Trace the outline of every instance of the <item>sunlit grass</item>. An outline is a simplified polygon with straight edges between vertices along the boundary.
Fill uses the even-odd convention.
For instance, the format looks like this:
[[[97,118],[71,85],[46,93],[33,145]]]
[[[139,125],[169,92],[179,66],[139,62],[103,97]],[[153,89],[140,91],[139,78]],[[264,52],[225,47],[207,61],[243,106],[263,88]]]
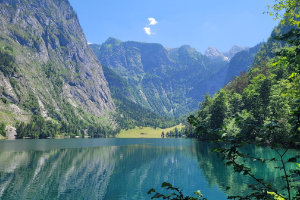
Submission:
[[[121,130],[121,132],[115,137],[120,138],[161,138],[161,134],[164,130],[165,133],[175,129],[176,127],[179,131],[180,130],[185,126],[181,124],[179,124],[179,125],[164,129],[159,128],[145,127],[137,127],[133,129],[125,130]]]

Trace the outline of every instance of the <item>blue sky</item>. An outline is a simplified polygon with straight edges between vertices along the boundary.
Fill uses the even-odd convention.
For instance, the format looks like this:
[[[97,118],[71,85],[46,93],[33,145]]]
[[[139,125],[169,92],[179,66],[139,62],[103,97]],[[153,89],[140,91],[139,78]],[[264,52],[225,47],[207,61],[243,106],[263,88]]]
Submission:
[[[247,46],[253,46],[262,41],[266,41],[272,30],[278,23],[269,16],[261,13],[267,9],[267,4],[271,4],[272,0],[150,0],[69,0],[74,9],[77,13],[82,27],[89,42],[99,44],[103,43],[108,37],[114,37],[124,41],[136,41],[160,43],[167,47],[172,48],[187,44],[202,52],[209,46],[213,46],[217,48],[221,51],[226,51],[234,45]],[[158,24],[153,25],[149,25],[150,21],[147,18],[154,18]]]

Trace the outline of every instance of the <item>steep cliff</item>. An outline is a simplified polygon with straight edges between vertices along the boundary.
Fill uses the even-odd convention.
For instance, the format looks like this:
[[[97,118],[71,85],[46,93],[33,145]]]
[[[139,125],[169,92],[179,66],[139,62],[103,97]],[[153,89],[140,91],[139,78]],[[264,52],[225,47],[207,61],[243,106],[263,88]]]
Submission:
[[[211,59],[187,45],[182,46],[178,48],[170,49],[164,47],[160,44],[135,42],[132,41],[124,42],[110,37],[106,42],[101,45],[91,45],[91,46],[101,63],[114,71],[128,81],[130,89],[127,96],[130,100],[161,115],[174,116],[179,116],[190,112],[197,108],[199,103],[207,92],[212,93],[216,92],[224,83],[224,76],[226,73],[228,61]],[[214,79],[211,85],[204,83],[204,82],[217,74],[222,74],[219,79]],[[208,86],[203,90],[195,90],[200,86]]]
[[[109,68],[128,81],[128,89],[122,91],[126,92],[126,97],[135,103],[162,115],[173,116],[177,117],[189,113],[196,109],[206,93],[213,94],[230,81],[230,78],[245,70],[245,66],[251,65],[255,54],[258,48],[252,49],[234,46],[228,52],[222,53],[213,47],[208,48],[204,55],[187,45],[172,49],[166,48],[159,44],[136,42],[131,41],[123,42],[114,38],[110,38],[101,45],[90,45],[102,64]],[[246,64],[240,66],[233,66],[234,60],[246,59],[243,55],[237,56],[244,50],[251,59],[243,62]],[[114,85],[115,79],[110,79],[108,84]]]
[[[29,120],[31,114],[37,114],[42,116],[46,119],[51,119],[71,123],[66,114],[71,112],[79,119],[88,122],[100,120],[104,117],[108,117],[110,112],[114,112],[115,108],[114,104],[111,98],[110,92],[100,64],[87,44],[84,34],[75,13],[67,0],[2,0],[0,3],[0,50],[2,60],[0,70],[0,94],[2,101],[0,101],[0,121],[7,123],[13,123],[17,120],[24,121]]]
[[[226,75],[225,82],[227,83],[235,77],[240,75],[241,72],[246,72],[250,69],[251,69],[256,55],[263,43],[260,43],[254,47],[245,49],[235,54],[235,56],[233,56],[229,63],[228,70]]]

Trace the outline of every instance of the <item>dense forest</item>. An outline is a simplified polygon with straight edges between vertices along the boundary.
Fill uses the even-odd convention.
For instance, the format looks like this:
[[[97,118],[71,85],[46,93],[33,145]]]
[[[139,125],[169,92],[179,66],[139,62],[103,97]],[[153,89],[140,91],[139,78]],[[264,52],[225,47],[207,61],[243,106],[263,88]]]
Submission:
[[[300,198],[300,190],[298,178],[300,174],[299,155],[292,157],[285,156],[291,148],[299,149],[300,144],[300,39],[299,2],[294,0],[289,1],[280,0],[270,7],[269,14],[282,20],[280,25],[275,28],[267,42],[261,47],[255,58],[253,66],[249,71],[238,76],[212,97],[207,94],[198,111],[188,117],[190,136],[210,141],[217,147],[210,149],[223,159],[226,165],[238,173],[248,177],[253,180],[255,184],[249,184],[248,188],[253,191],[249,194],[239,194],[227,198],[240,200],[253,199],[265,199],[288,200]],[[281,179],[285,186],[280,188],[272,182],[258,177],[256,172],[249,164],[258,162],[265,166],[271,164],[276,171],[282,174]],[[149,190],[149,194],[154,194],[152,198],[171,197],[178,199],[205,199],[199,190],[192,196],[184,196],[179,189],[168,183],[163,183],[162,187],[173,192],[172,194],[165,194],[157,193],[155,189]],[[243,153],[243,148],[250,145],[266,145],[277,155],[273,157],[262,157]],[[284,15],[279,15],[282,10],[286,11]],[[228,185],[226,190],[232,188]]]
[[[300,34],[299,21],[292,16],[292,24],[285,21],[289,19],[287,14],[282,24],[276,27],[267,43],[263,45],[255,58],[254,66],[249,72],[241,74],[213,96],[206,95],[197,113],[187,117],[190,125],[186,127],[186,133],[190,133],[190,137],[195,137],[201,140],[208,140],[210,145],[210,152],[214,153],[224,160],[225,168],[234,170],[237,175],[245,176],[251,180],[247,185],[249,192],[243,192],[230,184],[224,185],[226,191],[237,190],[236,195],[227,197],[228,199],[247,200],[253,199],[296,200],[300,199],[300,189],[299,184],[300,168],[299,161],[300,155],[290,157],[286,156],[289,149],[294,148],[299,149],[300,145]],[[181,189],[167,182],[163,182],[161,186],[165,192],[161,193],[152,187],[148,192],[152,199],[162,199],[208,200],[199,190],[186,197]],[[261,155],[257,152],[253,154],[244,153],[243,149],[256,147],[255,146],[265,145],[269,146],[268,151],[273,152],[272,156]],[[259,176],[259,171],[254,167],[258,162],[264,167],[274,169],[270,181],[265,177]],[[274,177],[276,173],[280,175],[283,186],[276,185]],[[217,171],[208,175],[212,176],[223,171]],[[295,13],[295,10],[284,4],[291,10]],[[205,162],[204,166],[208,168],[209,164]],[[217,169],[213,164],[212,169]],[[197,151],[203,151],[202,147]],[[201,157],[199,162],[203,161]]]
[[[300,87],[299,83],[300,57],[300,42],[299,44],[300,31],[299,27],[283,25],[279,25],[273,32],[271,37],[266,44],[263,45],[255,58],[254,66],[248,73],[244,73],[237,77],[213,96],[206,95],[205,100],[201,103],[199,111],[195,115],[191,115],[187,120],[195,127],[196,137],[203,139],[211,139],[217,136],[230,136],[247,140],[252,142],[259,141],[263,141],[266,143],[274,143],[278,142],[290,146],[295,146],[299,145],[300,137]]]

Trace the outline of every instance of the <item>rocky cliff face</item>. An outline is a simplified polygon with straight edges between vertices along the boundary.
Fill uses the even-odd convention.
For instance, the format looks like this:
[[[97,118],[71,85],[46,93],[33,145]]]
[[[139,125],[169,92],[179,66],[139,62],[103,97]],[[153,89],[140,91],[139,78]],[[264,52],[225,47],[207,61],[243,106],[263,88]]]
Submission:
[[[206,56],[211,59],[216,60],[230,61],[229,60],[229,58],[227,57],[217,49],[214,47],[208,47],[206,51],[205,52],[205,56]]]
[[[227,66],[228,61],[220,60],[213,60],[203,55],[187,45],[182,46],[174,49],[168,49],[159,44],[154,44],[135,42],[122,42],[113,38],[109,38],[106,42],[101,45],[91,45],[91,46],[102,64],[113,70],[122,77],[127,79],[130,86],[128,98],[134,102],[162,115],[177,116],[188,113],[199,107],[198,104],[207,92],[212,93],[216,92],[224,83],[224,75],[221,76],[217,79],[211,80],[211,84],[205,82],[217,73],[221,74],[226,74]],[[204,90],[196,90],[200,85],[207,88]]]
[[[114,38],[109,38],[106,42],[101,45],[90,45],[102,64],[109,68],[127,80],[129,84],[126,95],[130,100],[159,114],[173,116],[179,116],[190,112],[198,108],[198,105],[206,93],[213,94],[231,80],[227,79],[244,70],[245,66],[237,67],[231,67],[229,74],[228,72],[230,61],[229,57],[234,59],[235,55],[244,48],[239,47],[233,47],[228,53],[229,58],[215,48],[211,47],[207,50],[205,55],[204,55],[187,45],[172,49],[166,48],[159,44],[154,44],[135,42],[123,42]],[[115,84],[113,79],[110,79],[111,85]]]
[[[223,52],[223,55],[229,58],[230,59],[231,59],[238,53],[242,51],[250,49],[247,47],[243,47],[235,45],[228,51],[227,52]]]
[[[244,50],[240,51],[237,52],[231,59],[229,63],[228,68],[227,74],[225,80],[225,82],[229,82],[231,80],[235,77],[240,75],[241,72],[247,72],[252,66],[256,55],[262,45],[262,42],[254,47],[250,48],[245,48]],[[236,51],[234,49],[234,48],[230,50]],[[240,49],[242,48],[236,48],[236,50]],[[229,53],[228,53],[229,55],[231,54]]]
[[[226,52],[220,52],[217,48],[213,47],[208,47],[206,51],[205,52],[205,56],[213,60],[218,60],[229,61],[238,53],[242,51],[248,50],[250,48],[246,47],[242,47],[235,45],[228,51]]]
[[[3,55],[7,55],[12,57],[12,63],[13,71],[6,72],[3,66],[0,69],[0,92],[3,102],[0,101],[0,115],[6,112],[11,112],[13,116],[5,121],[9,122],[17,120],[18,116],[37,112],[46,118],[58,118],[65,108],[65,104],[70,104],[80,117],[84,115],[105,116],[109,112],[113,112],[115,108],[100,64],[87,44],[85,37],[75,13],[67,0],[2,0],[0,3],[0,47]],[[12,104],[18,107],[14,110],[10,108]]]

